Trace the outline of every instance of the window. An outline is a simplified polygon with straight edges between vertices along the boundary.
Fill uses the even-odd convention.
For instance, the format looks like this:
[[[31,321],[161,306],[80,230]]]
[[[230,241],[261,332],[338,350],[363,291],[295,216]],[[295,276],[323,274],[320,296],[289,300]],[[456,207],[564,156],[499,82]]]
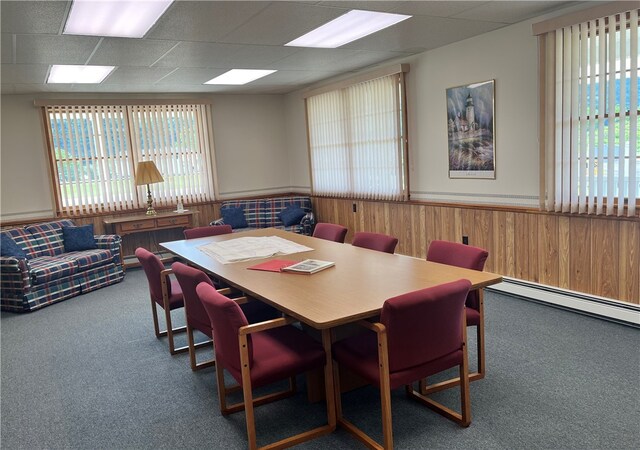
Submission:
[[[638,92],[639,61],[638,52],[638,9],[590,20],[551,31],[541,37],[541,49],[544,53],[543,68],[544,113],[545,120],[541,127],[545,151],[544,184],[546,195],[544,206],[547,210],[576,213],[619,215],[636,216],[638,210],[637,203],[640,192],[640,140],[638,136],[639,115]]]
[[[306,100],[313,193],[320,196],[329,196],[386,200],[406,200],[408,196],[407,161],[405,139],[405,100],[403,76],[401,72],[361,82],[345,87],[309,96]]]
[[[214,200],[209,127],[210,109],[208,105],[194,104],[171,105],[48,105],[43,107],[49,140],[49,154],[54,176],[58,213],[71,215],[129,210],[143,208],[146,203],[146,186],[134,186],[135,169],[139,161],[152,159],[163,176],[164,182],[150,185],[155,203],[159,207],[175,205],[180,198],[189,203]]]

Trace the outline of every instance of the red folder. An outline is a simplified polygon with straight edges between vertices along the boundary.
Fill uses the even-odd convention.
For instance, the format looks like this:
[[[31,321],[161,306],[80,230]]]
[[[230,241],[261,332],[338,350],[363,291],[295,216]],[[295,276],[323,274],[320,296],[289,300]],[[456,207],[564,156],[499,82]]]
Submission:
[[[280,272],[282,268],[292,265],[297,263],[298,261],[285,260],[273,259],[247,268],[253,270],[271,271],[274,272]]]

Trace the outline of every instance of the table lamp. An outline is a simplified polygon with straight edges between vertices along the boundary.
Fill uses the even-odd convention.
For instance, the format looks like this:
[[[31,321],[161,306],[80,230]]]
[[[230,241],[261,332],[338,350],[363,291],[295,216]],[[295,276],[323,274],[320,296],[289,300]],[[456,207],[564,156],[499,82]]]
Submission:
[[[154,183],[163,182],[163,178],[153,161],[142,161],[138,163],[135,178],[135,185],[147,185],[147,208],[146,215],[156,215],[156,211],[153,207],[153,201],[149,185]]]

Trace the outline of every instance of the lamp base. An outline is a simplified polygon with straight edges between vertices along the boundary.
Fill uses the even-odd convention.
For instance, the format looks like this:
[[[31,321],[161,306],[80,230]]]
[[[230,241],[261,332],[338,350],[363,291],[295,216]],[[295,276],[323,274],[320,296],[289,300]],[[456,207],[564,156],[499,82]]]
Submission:
[[[152,215],[156,215],[157,213],[153,207],[153,201],[149,185],[147,183],[147,191],[148,189],[147,195],[148,193],[147,200],[147,206],[146,215],[150,216]]]

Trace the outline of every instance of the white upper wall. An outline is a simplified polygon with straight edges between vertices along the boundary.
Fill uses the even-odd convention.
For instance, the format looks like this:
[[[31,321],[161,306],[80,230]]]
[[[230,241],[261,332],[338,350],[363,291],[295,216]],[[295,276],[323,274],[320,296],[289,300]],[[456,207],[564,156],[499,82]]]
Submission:
[[[212,99],[214,141],[218,178],[219,193],[222,197],[266,194],[291,191],[291,186],[284,121],[284,97],[280,95],[200,95],[196,97]],[[55,210],[39,108],[33,105],[35,99],[54,98],[54,95],[1,95],[0,192],[1,196],[0,213],[3,220],[52,217]],[[123,95],[100,95],[56,94],[55,97],[67,99],[84,98],[102,99],[107,98],[123,98]],[[131,98],[160,98],[155,96],[130,95]],[[164,98],[187,98],[194,95],[168,96]]]
[[[468,203],[537,206],[539,194],[537,42],[531,31],[531,24],[539,19],[524,22],[428,52],[408,60],[412,70],[407,74],[410,178],[411,195],[413,199]],[[309,191],[310,181],[304,102],[301,91],[285,95],[212,95],[215,145],[219,191],[222,197],[243,196],[292,191]],[[34,98],[45,98],[53,95],[2,95],[1,100],[1,198],[0,211],[3,220],[51,216],[54,211],[38,109],[33,106]],[[448,179],[446,106],[445,93],[447,88],[491,79],[495,80],[496,180]],[[88,98],[88,96],[56,94],[60,98]],[[89,98],[106,98],[97,94]]]
[[[537,40],[531,33],[531,22],[527,21],[425,53],[404,62],[410,63],[410,72],[406,75],[408,102],[409,162],[411,199],[451,202],[537,206],[539,194]],[[446,88],[495,79],[495,142],[496,180],[460,179],[448,179],[448,166]],[[302,94],[298,92],[287,96],[286,107],[287,121],[296,120],[297,136],[288,136],[292,177],[297,185],[309,186],[307,143]]]
[[[539,194],[538,104],[537,40],[531,33],[530,22],[525,22],[422,54],[411,63],[411,71],[407,76],[410,159],[410,178],[412,198],[473,203],[505,204],[537,206]],[[448,179],[447,111],[446,88],[490,80],[495,80],[494,119],[496,180],[462,179]]]

